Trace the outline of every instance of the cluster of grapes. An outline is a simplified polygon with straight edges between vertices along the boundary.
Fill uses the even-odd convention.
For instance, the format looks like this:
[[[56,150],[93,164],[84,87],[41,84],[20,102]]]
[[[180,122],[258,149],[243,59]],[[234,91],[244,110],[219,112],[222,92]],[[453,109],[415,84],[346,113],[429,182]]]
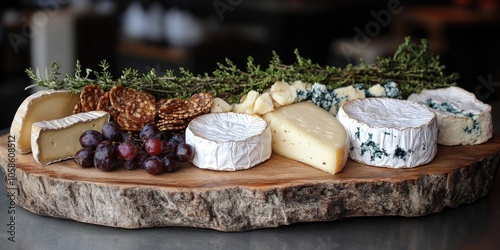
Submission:
[[[180,163],[188,162],[194,157],[194,151],[191,145],[185,143],[185,139],[184,134],[179,133],[171,135],[161,132],[155,124],[146,124],[138,134],[134,134],[123,132],[117,123],[110,121],[104,125],[101,132],[94,130],[88,130],[81,134],[79,139],[80,143],[83,148],[76,153],[74,157],[75,162],[80,166],[85,168],[94,167],[103,171],[108,171],[121,167],[130,170],[141,168],[145,169],[147,173],[154,175],[160,174],[164,172],[174,172],[180,168]]]

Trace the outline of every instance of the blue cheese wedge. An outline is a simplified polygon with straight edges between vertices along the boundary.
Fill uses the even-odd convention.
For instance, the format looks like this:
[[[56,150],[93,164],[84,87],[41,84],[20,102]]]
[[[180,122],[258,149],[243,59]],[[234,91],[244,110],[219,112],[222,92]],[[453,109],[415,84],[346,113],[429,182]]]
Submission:
[[[272,137],[272,148],[273,152],[286,157],[306,164],[334,175],[341,171],[344,167],[348,158],[349,140],[345,129],[332,114],[310,102],[301,102],[294,104],[284,106],[263,115],[263,119],[267,121],[271,129]]]
[[[46,165],[68,159],[73,158],[76,152],[82,148],[79,142],[80,135],[87,130],[93,129],[94,130],[101,131],[105,123],[109,121],[110,117],[109,113],[102,111],[90,111],[69,116],[59,119],[36,122],[32,124],[31,145],[35,161],[42,165]]]
[[[14,116],[10,131],[10,135],[16,137],[16,149],[19,154],[26,154],[31,152],[31,129],[34,122],[57,119],[71,115],[75,106],[79,101],[79,95],[66,91],[61,90],[57,91],[53,90],[41,90],[29,96],[21,103]]]
[[[351,159],[367,165],[392,168],[413,168],[431,162],[437,153],[437,136],[438,132],[436,115],[425,106],[415,102],[386,98],[367,98],[358,99],[348,102],[341,107],[337,116],[338,120],[342,123],[348,132],[351,142],[351,146],[349,155]]]
[[[439,129],[438,144],[450,146],[457,145],[474,145],[483,143],[487,141],[492,137],[493,131],[493,127],[491,110],[491,106],[482,102],[476,98],[474,94],[467,91],[459,87],[450,87],[446,88],[429,90],[423,90],[421,93],[409,95],[408,100],[419,102],[433,109],[437,116]]]
[[[260,116],[243,113],[226,112],[224,113],[212,113],[199,116],[193,119],[188,125],[185,132],[186,143],[193,146],[195,153],[192,162],[198,168],[222,171],[233,171],[249,169],[269,159],[272,153],[271,142],[271,133],[267,123]]]

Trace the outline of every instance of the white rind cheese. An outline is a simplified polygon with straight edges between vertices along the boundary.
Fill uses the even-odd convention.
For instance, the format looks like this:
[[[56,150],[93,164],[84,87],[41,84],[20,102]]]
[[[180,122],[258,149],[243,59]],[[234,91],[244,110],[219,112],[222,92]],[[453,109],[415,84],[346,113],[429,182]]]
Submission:
[[[224,113],[212,113],[196,117],[189,123],[185,133],[186,143],[193,146],[195,153],[191,163],[202,169],[206,169],[224,171],[233,171],[249,169],[269,159],[272,153],[271,142],[271,134],[267,123],[260,116],[231,112]]]
[[[341,171],[345,165],[348,158],[349,143],[347,134],[344,128],[332,114],[310,102],[302,102],[281,107],[262,116],[268,122],[271,129],[272,137],[272,144],[273,152],[291,159],[302,162],[331,174],[335,174]]]
[[[337,117],[347,130],[351,141],[350,158],[356,161],[367,165],[392,168],[413,168],[431,162],[437,153],[437,120],[434,113],[423,105],[411,101],[383,98],[366,98],[351,101],[343,105],[340,109]]]
[[[467,91],[459,87],[449,87],[447,88],[428,90],[424,90],[418,94],[413,94],[408,97],[408,100],[419,102],[433,109],[437,116],[439,129],[438,140],[438,144],[450,146],[457,145],[474,145],[483,143],[489,140],[493,134],[493,127],[491,110],[491,106],[482,102],[476,98],[474,94]]]
[[[79,94],[73,94],[67,91],[41,90],[31,95],[24,100],[18,108],[11,125],[10,134],[16,138],[16,149],[19,154],[26,154],[31,152],[31,130],[33,122],[56,119],[71,115],[75,106],[79,101]]]
[[[31,145],[35,161],[42,165],[46,165],[68,159],[73,158],[76,152],[82,148],[79,142],[80,135],[87,130],[93,129],[94,130],[101,131],[105,123],[109,121],[110,117],[109,113],[102,111],[91,111],[89,112],[81,113],[65,117],[60,119],[37,122],[32,124],[32,128]]]

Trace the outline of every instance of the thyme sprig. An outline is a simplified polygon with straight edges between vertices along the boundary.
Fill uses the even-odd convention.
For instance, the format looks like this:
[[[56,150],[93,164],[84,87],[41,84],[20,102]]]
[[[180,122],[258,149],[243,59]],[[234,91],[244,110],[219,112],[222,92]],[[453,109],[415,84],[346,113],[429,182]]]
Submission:
[[[27,69],[26,73],[35,83],[29,87],[38,86],[53,89],[64,89],[74,92],[78,92],[85,86],[89,84],[96,84],[107,91],[116,85],[121,85],[150,93],[158,98],[169,97],[187,98],[195,93],[204,92],[209,92],[213,95],[224,99],[230,103],[238,102],[240,96],[247,93],[251,90],[263,91],[277,81],[282,80],[290,82],[300,80],[304,82],[325,84],[328,88],[333,89],[357,83],[361,83],[368,87],[377,84],[382,84],[388,81],[395,81],[401,90],[404,98],[413,93],[417,93],[424,89],[434,89],[455,85],[460,75],[456,73],[445,75],[445,66],[440,63],[439,56],[429,51],[429,42],[423,38],[419,44],[413,43],[408,36],[398,48],[392,57],[380,58],[372,65],[362,61],[357,65],[348,64],[345,68],[330,66],[324,66],[314,63],[309,59],[300,56],[299,51],[295,49],[296,62],[289,65],[284,64],[277,53],[273,51],[271,60],[265,69],[256,64],[252,57],[248,57],[245,69],[241,69],[229,59],[217,64],[217,69],[212,72],[196,75],[180,66],[178,75],[172,70],[167,70],[165,74],[161,75],[154,69],[146,73],[139,73],[137,69],[126,68],[116,80],[109,71],[109,65],[105,60],[100,63],[101,71],[95,71],[86,68],[84,77],[78,60],[76,64],[75,76],[66,75],[65,79],[59,80],[60,65],[54,61],[50,66],[50,71],[46,70],[44,78],[38,70]],[[96,78],[89,78],[92,72]]]

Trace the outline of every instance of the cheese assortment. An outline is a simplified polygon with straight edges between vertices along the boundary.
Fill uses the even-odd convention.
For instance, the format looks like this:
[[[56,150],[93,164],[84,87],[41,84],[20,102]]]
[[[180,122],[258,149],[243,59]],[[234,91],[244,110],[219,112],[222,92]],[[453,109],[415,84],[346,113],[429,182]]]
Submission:
[[[263,119],[267,121],[271,129],[272,137],[272,146],[273,152],[294,160],[299,161],[334,175],[341,171],[345,165],[348,158],[349,140],[346,131],[342,125],[332,114],[310,102],[299,102],[301,103],[292,104],[285,106],[263,115]]]
[[[68,159],[73,158],[76,152],[82,148],[79,142],[80,135],[87,130],[93,129],[94,130],[101,131],[105,123],[109,121],[110,117],[109,113],[104,111],[91,111],[68,116],[60,119],[59,119],[36,122],[32,124],[31,145],[34,159],[41,165],[46,165]]]
[[[271,133],[268,124],[259,116],[242,113],[228,112],[223,113],[212,113],[199,116],[193,119],[188,125],[185,132],[185,141],[194,148],[195,154],[191,162],[199,168],[206,169],[224,171],[233,171],[249,169],[269,159],[272,153],[271,142]]]
[[[75,106],[79,101],[79,95],[68,91],[58,90],[41,90],[27,97],[20,105],[16,112],[9,133],[17,139],[16,146],[17,153],[26,154],[31,152],[31,132],[32,124],[39,121],[49,120],[61,118],[71,115]]]
[[[195,151],[191,161],[198,168],[225,171],[233,171],[249,169],[269,159],[273,152],[332,174],[340,172],[346,164],[348,158],[367,165],[391,168],[412,168],[428,163],[434,159],[437,151],[437,144],[450,145],[471,145],[483,143],[491,138],[493,129],[490,106],[476,99],[474,95],[458,87],[442,89],[426,90],[409,96],[408,100],[401,100],[402,93],[395,81],[367,86],[361,83],[329,90],[325,84],[296,81],[291,84],[281,80],[261,92],[251,90],[242,96],[239,103],[231,104],[206,92],[194,94],[187,100],[173,97],[156,100],[151,94],[120,86],[114,86],[108,91],[91,84],[82,88],[80,94],[59,90],[42,90],[28,97],[18,109],[11,126],[11,134],[17,138],[16,149],[20,154],[33,153],[34,160],[43,166],[74,157],[76,152],[82,148],[78,141],[80,135],[89,129],[100,130],[110,119],[118,124],[120,130],[141,134],[150,122],[161,132],[183,131],[187,151]],[[134,141],[140,144],[136,150],[144,149],[146,141]],[[162,146],[151,142],[163,151]]]
[[[420,93],[411,94],[408,98],[408,100],[419,102],[433,109],[437,116],[439,129],[438,140],[438,144],[450,146],[457,145],[472,145],[484,143],[492,137],[493,131],[492,117],[491,110],[491,106],[482,102],[476,98],[474,94],[467,91],[459,87],[448,87],[448,88],[429,90],[424,90]]]
[[[437,137],[438,131],[436,115],[425,106],[415,102],[386,98],[367,98],[353,100],[343,105],[340,109],[337,117],[347,130],[351,141],[350,158],[363,164],[380,167],[395,168],[413,168],[428,163],[435,157],[437,150]]]

